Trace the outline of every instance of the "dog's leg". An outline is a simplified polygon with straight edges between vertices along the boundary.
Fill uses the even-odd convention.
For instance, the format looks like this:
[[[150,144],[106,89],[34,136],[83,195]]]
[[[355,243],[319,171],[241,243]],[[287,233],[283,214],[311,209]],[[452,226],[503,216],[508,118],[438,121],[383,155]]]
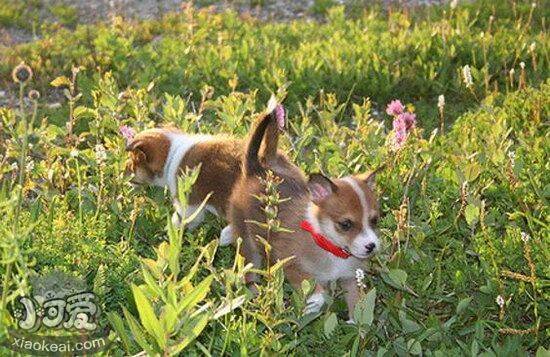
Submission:
[[[342,280],[341,285],[345,292],[345,299],[347,304],[348,310],[348,315],[349,319],[347,322],[352,324],[355,323],[353,315],[356,303],[358,302],[360,293],[359,290],[356,279],[352,278],[348,279]]]
[[[306,306],[304,310],[304,314],[317,313],[321,310],[322,307],[325,303],[325,299],[324,295],[325,289],[321,284],[317,284],[314,291],[308,298],[306,301]]]

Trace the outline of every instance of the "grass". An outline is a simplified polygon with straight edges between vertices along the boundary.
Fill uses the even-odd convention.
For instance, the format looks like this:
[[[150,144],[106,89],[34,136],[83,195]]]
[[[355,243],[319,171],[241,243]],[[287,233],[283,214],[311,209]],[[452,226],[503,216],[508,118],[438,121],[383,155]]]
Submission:
[[[341,7],[328,9],[323,22],[264,23],[232,13],[215,14],[191,9],[153,21],[135,22],[118,18],[108,23],[66,29],[62,26],[41,26],[40,40],[3,49],[0,64],[0,80],[11,93],[38,89],[43,96],[17,108],[0,108],[0,250],[0,270],[3,284],[0,341],[13,321],[7,309],[18,294],[28,292],[27,278],[56,269],[84,277],[103,302],[102,326],[112,326],[111,338],[115,340],[108,354],[163,353],[209,354],[384,355],[509,355],[543,353],[549,343],[548,148],[548,121],[550,106],[548,39],[544,21],[548,8],[525,1],[496,2],[479,1],[456,7],[359,11],[348,13]],[[339,292],[316,319],[302,317],[303,298],[310,286],[296,293],[283,283],[280,267],[271,267],[258,297],[252,299],[241,279],[246,269],[233,248],[216,248],[215,241],[224,222],[211,216],[196,232],[179,232],[165,226],[171,211],[166,192],[153,188],[133,189],[124,177],[124,142],[117,130],[124,123],[139,130],[170,122],[190,132],[247,134],[252,121],[274,91],[285,97],[291,129],[282,146],[305,172],[323,171],[337,177],[387,164],[377,181],[383,213],[380,234],[386,243],[383,252],[367,265],[365,298],[357,325],[345,325],[345,308]],[[398,97],[418,114],[417,127],[400,150],[394,149],[391,119],[384,111],[386,103]],[[35,72],[31,81],[19,86],[11,80],[11,69],[24,60]],[[198,297],[180,313],[160,314],[190,295]],[[470,66],[474,83],[464,84],[463,67]],[[163,299],[171,288],[177,290],[177,303]],[[189,329],[169,328],[167,315]],[[58,9],[74,26],[74,11]],[[230,313],[220,314],[228,302],[235,302]],[[162,324],[165,334],[158,336],[155,323]],[[445,107],[438,108],[438,96],[445,96]],[[15,21],[24,10],[14,6]]]

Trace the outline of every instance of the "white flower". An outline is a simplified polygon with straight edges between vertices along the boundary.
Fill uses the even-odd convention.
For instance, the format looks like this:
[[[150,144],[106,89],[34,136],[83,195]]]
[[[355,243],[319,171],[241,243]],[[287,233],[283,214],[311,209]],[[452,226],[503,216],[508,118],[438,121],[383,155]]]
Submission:
[[[508,154],[509,159],[510,159],[512,167],[513,166],[515,166],[515,161],[516,155],[514,151],[509,151]]]
[[[438,103],[437,105],[440,110],[442,110],[444,108],[445,104],[445,99],[444,95],[439,95],[438,98]]]
[[[76,149],[72,149],[70,153],[70,157],[74,158],[78,157],[79,153],[80,152]]]
[[[520,65],[521,69],[525,69],[525,62],[521,61],[523,62],[520,62]]]
[[[525,244],[526,243],[530,240],[530,238],[529,234],[526,234],[528,233],[522,231],[521,234],[521,238]]]
[[[493,22],[495,18],[492,14],[489,18],[489,21],[492,22]]]
[[[26,165],[26,171],[31,171],[33,170],[35,165],[34,161],[30,160],[32,161],[29,161]]]
[[[11,170],[14,171],[18,169],[18,164],[17,162],[13,162],[10,166]]]
[[[503,307],[505,302],[503,297],[500,295],[498,295],[496,299],[496,301],[497,305],[501,308]]]
[[[450,3],[450,7],[451,9],[455,9],[456,8],[458,4],[458,0],[452,0]]]
[[[463,71],[464,83],[465,83],[467,88],[471,87],[473,85],[473,81],[471,73],[471,70],[468,64],[463,67],[462,73]]]
[[[513,67],[509,72],[510,76],[513,76],[515,74],[515,70]]]
[[[533,2],[531,5],[533,9],[537,6],[536,2]]]
[[[361,288],[366,288],[366,284],[364,283],[365,275],[363,270],[359,268],[355,271],[356,275],[357,286]]]
[[[103,163],[107,158],[107,156],[105,148],[102,144],[97,144],[95,147],[95,151],[96,159],[99,163]]]

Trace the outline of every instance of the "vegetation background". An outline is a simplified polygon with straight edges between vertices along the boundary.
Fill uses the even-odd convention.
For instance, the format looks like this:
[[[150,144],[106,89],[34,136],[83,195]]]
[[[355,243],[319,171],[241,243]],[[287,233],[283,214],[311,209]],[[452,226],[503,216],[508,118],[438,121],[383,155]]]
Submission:
[[[405,356],[410,355],[527,355],[547,356],[550,341],[549,280],[549,121],[550,103],[548,18],[550,7],[546,1],[453,1],[437,6],[407,6],[377,2],[314,0],[300,19],[274,18],[260,20],[251,13],[184,4],[179,10],[148,21],[114,16],[92,23],[80,23],[85,17],[74,7],[58,2],[0,0],[0,24],[4,38],[0,47],[0,341],[14,322],[12,315],[15,297],[29,292],[28,277],[57,269],[86,279],[102,303],[101,325],[110,327],[114,343],[104,355],[256,355],[260,354]],[[139,130],[170,123],[190,132],[212,133],[225,132],[243,138],[272,93],[285,100],[291,129],[282,146],[306,173],[320,170],[337,177],[387,164],[378,181],[382,212],[380,234],[386,243],[382,253],[365,266],[364,298],[355,312],[357,325],[345,324],[345,306],[338,291],[319,316],[302,316],[303,298],[311,289],[311,283],[294,292],[283,281],[280,264],[266,268],[259,296],[252,297],[241,280],[247,269],[232,247],[218,248],[216,240],[224,222],[211,216],[197,231],[177,230],[167,224],[171,209],[166,192],[156,188],[133,188],[123,174],[125,157],[121,124]],[[417,114],[417,124],[402,147],[396,147],[391,117],[385,113],[386,104],[398,98]],[[264,197],[266,205],[277,205],[276,182],[271,181]],[[195,175],[191,172],[182,183],[182,200]],[[271,5],[267,0],[244,3],[257,10]],[[269,226],[278,224],[275,216],[265,218]]]

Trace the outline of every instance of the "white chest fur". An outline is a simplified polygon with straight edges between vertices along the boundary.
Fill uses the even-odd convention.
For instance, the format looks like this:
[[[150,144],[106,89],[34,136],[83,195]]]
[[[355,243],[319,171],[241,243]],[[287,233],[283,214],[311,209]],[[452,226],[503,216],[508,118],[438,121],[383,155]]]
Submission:
[[[359,259],[352,257],[345,259],[335,256],[327,251],[320,260],[315,262],[304,262],[304,266],[308,272],[314,276],[317,281],[323,283],[340,279],[354,278],[355,276],[356,269],[361,268],[363,264]]]

